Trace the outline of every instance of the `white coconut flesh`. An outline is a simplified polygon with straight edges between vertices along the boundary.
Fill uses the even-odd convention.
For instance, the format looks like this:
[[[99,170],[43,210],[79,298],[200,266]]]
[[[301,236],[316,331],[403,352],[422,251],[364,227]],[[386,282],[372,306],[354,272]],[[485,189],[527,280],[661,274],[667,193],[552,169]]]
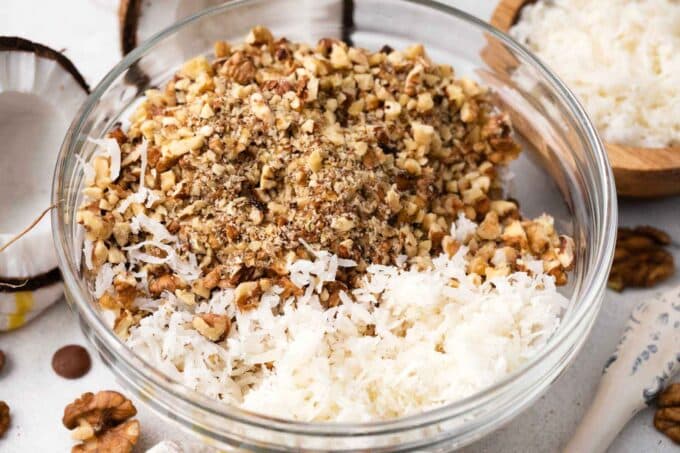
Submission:
[[[0,183],[0,246],[7,244],[28,226],[49,206],[52,175],[60,145],[71,121],[88,93],[88,86],[75,68],[63,55],[49,48],[20,38],[0,37],[0,168],[3,172]],[[61,295],[61,289],[50,224],[50,216],[46,215],[29,231],[0,254],[0,330],[16,327],[23,320],[27,320]],[[11,323],[7,320],[13,316],[15,320]]]

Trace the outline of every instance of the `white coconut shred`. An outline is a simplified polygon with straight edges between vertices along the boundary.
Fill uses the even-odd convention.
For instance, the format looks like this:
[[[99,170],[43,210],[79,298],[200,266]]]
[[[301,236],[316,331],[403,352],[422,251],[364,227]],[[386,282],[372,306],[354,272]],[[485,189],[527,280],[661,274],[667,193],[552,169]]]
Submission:
[[[343,304],[324,310],[319,299],[319,283],[334,278],[328,272],[337,256],[318,252],[314,261],[301,260],[294,263],[296,277],[290,279],[307,291],[300,297],[281,301],[282,288],[275,286],[261,297],[258,308],[244,312],[237,309],[231,288],[215,292],[210,300],[191,308],[169,293],[164,293],[162,305],[131,330],[126,344],[152,364],[170,376],[207,395],[261,413],[304,421],[364,421],[389,418],[425,410],[471,395],[515,371],[542,347],[559,325],[559,315],[569,301],[555,289],[553,276],[517,272],[505,277],[495,277],[478,286],[465,270],[467,247],[462,247],[451,259],[444,254],[433,260],[434,268],[424,272],[377,265],[369,266],[363,287],[341,295]],[[207,339],[190,326],[196,312],[225,314],[237,318],[226,339],[218,344]],[[469,221],[459,220],[458,230],[470,228]]]
[[[622,0],[555,0],[537,2],[523,8],[519,22],[511,29],[510,34],[543,59],[566,83],[577,94],[606,141],[634,146],[659,147],[680,145],[680,54],[680,3],[676,0],[652,0],[644,1]]]

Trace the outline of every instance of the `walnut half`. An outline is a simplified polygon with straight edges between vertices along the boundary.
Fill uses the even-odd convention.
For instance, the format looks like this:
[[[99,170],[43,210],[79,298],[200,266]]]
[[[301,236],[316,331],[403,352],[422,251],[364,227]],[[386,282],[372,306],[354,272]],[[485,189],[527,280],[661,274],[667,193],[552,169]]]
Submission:
[[[130,453],[137,441],[139,434],[139,423],[135,420],[128,420],[138,413],[132,402],[120,393],[113,391],[102,391],[95,394],[90,392],[86,393],[65,408],[62,420],[64,426],[72,431],[72,437],[84,442],[73,447],[72,453],[91,452],[100,452]]]
[[[617,240],[614,260],[609,277],[608,286],[618,292],[628,286],[637,287],[651,287],[672,275],[674,271],[673,255],[662,247],[670,244],[671,239],[665,232],[649,226],[639,226],[634,228],[618,228]]]
[[[659,408],[656,413],[654,419],[654,426],[666,435],[676,443],[680,444],[680,383],[675,383],[668,386],[664,392],[659,395],[658,402]]]
[[[138,420],[129,420],[125,422],[88,439],[72,448],[72,453],[96,453],[100,452],[115,453],[127,453],[131,452],[139,437],[140,426]]]

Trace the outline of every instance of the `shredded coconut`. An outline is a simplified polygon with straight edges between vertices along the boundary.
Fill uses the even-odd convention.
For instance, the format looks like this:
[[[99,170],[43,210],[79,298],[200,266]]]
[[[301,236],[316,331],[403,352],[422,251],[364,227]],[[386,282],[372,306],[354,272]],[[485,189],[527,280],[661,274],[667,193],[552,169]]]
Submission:
[[[76,224],[75,229],[73,253],[73,256],[76,269],[80,269],[81,267],[82,256],[84,252],[85,228],[80,224]]]
[[[140,213],[133,217],[130,222],[131,231],[136,234],[142,229],[152,234],[155,240],[170,242],[177,242],[177,237],[168,232],[165,226],[159,222],[150,218],[144,214]]]
[[[522,9],[521,19],[509,33],[547,62],[578,95],[606,141],[636,146],[657,147],[680,145],[680,61],[680,2],[673,0],[648,0],[643,2],[628,0],[556,0],[535,2]]]
[[[476,223],[468,219],[463,213],[459,213],[457,220],[451,224],[451,236],[456,238],[456,240],[463,242],[467,240],[470,236],[474,234],[477,227]]]
[[[105,149],[102,154],[107,155],[110,159],[110,177],[111,181],[115,181],[120,174],[121,164],[121,156],[120,147],[117,141],[112,138],[106,138],[100,139],[88,138],[89,141],[94,144]],[[95,153],[96,155],[101,153]]]
[[[99,269],[95,279],[94,286],[93,295],[98,298],[108,291],[112,287],[114,278],[117,274],[125,270],[125,265],[120,264],[113,266],[109,263],[105,263]]]
[[[128,258],[131,263],[142,262],[152,264],[166,264],[176,273],[181,277],[189,282],[195,280],[201,275],[201,271],[197,264],[196,256],[191,253],[188,254],[189,258],[188,262],[181,259],[177,254],[173,247],[163,243],[157,239],[140,242],[130,247],[125,247],[122,249],[128,252]],[[148,254],[138,250],[146,246],[152,246],[158,248],[166,254],[165,258]]]
[[[131,204],[144,204],[148,209],[159,199],[157,194],[145,187],[144,177],[142,176],[146,173],[147,159],[147,151],[148,143],[144,138],[141,143],[137,148],[140,155],[141,164],[141,168],[139,186],[137,192],[130,195],[121,201],[115,210],[115,212],[124,213]]]
[[[94,245],[92,241],[85,238],[83,240],[83,253],[85,260],[85,264],[88,269],[93,269],[92,254],[94,247]]]
[[[536,274],[518,272],[505,277],[495,277],[478,286],[466,272],[465,245],[452,258],[442,255],[433,260],[434,269],[426,271],[371,264],[360,288],[340,294],[342,304],[325,310],[319,300],[325,282],[333,281],[341,260],[326,251],[314,251],[315,260],[300,260],[290,263],[291,281],[306,291],[298,299],[280,300],[281,288],[275,286],[263,295],[257,307],[246,312],[236,309],[233,289],[217,290],[209,301],[193,307],[179,303],[173,294],[165,294],[157,309],[129,332],[128,345],[165,373],[210,396],[260,413],[303,421],[365,421],[391,418],[425,410],[471,395],[515,371],[541,348],[555,331],[568,300],[557,292],[553,278],[536,269]],[[236,319],[225,341],[212,343],[190,326],[195,313],[225,314]],[[467,226],[461,218],[457,231],[465,231]]]

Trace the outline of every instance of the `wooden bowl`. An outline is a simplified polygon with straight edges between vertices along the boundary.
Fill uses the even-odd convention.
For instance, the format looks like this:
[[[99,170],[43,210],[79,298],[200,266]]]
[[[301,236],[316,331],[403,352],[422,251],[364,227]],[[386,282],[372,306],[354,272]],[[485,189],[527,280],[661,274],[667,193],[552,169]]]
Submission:
[[[680,147],[654,148],[635,147],[609,143],[605,143],[612,168],[615,176],[617,191],[619,195],[624,196],[647,198],[680,194]],[[504,32],[508,32],[518,19],[521,8],[527,4],[536,2],[532,0],[500,0],[490,20],[491,25]]]

